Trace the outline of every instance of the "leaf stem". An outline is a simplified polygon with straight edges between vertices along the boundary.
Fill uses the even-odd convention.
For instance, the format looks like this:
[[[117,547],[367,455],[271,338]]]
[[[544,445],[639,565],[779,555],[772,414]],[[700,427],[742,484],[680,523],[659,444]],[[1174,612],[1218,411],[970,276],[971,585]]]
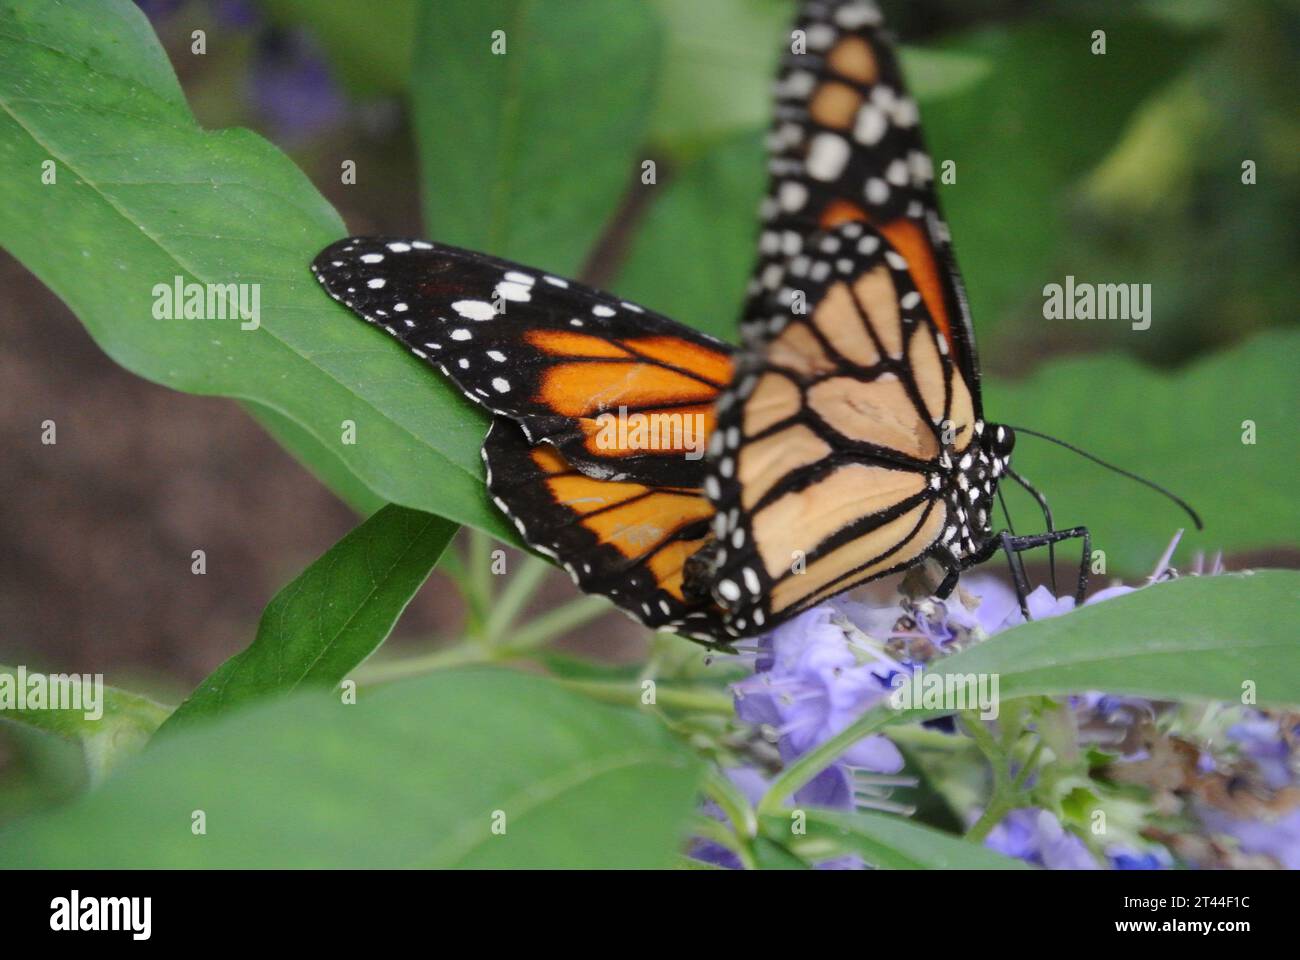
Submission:
[[[756,862],[747,842],[727,828],[725,824],[704,815],[695,815],[691,820],[691,831],[693,835],[716,843],[733,853],[740,859],[743,868],[747,870],[756,869]]]
[[[506,587],[494,600],[487,614],[485,633],[489,644],[496,644],[532,598],[552,567],[550,564],[534,556],[526,555],[520,567],[510,579]]]
[[[965,711],[960,715],[962,724],[989,763],[993,778],[993,787],[989,801],[983,813],[967,833],[967,839],[976,842],[982,842],[992,830],[1014,806],[1014,798],[1017,792],[1010,776],[1007,753],[992,735],[975,711]]]
[[[572,629],[600,616],[609,610],[609,602],[602,597],[584,596],[541,616],[516,634],[510,642],[489,646],[474,642],[465,642],[420,656],[364,664],[351,675],[360,684],[365,685],[392,681],[452,667],[507,661],[524,658],[536,648]],[[639,686],[635,694],[639,698]]]
[[[704,790],[730,820],[737,835],[748,840],[758,835],[758,822],[756,813],[743,793],[715,764],[708,764]]]
[[[350,675],[359,685],[365,686],[389,682],[448,668],[487,663],[492,659],[490,652],[476,644],[462,643],[420,656],[364,663]]]
[[[466,556],[465,596],[469,609],[467,632],[477,640],[486,640],[486,627],[492,602],[491,537],[477,529],[469,528]]]
[[[730,715],[733,710],[733,700],[729,694],[709,688],[668,687],[660,684],[656,686],[655,701],[658,706],[715,714]],[[642,693],[641,681],[621,682],[577,680],[561,680],[562,685],[570,689],[603,701],[628,705],[640,705]]]
[[[1024,784],[1033,771],[1044,748],[1044,743],[1043,739],[1038,739],[1021,769],[1013,782],[1014,789],[1018,792],[1023,789]]]
[[[495,649],[501,658],[517,657],[543,645],[577,627],[596,619],[611,610],[609,600],[599,596],[583,596],[543,614],[516,632],[508,642],[503,642]]]

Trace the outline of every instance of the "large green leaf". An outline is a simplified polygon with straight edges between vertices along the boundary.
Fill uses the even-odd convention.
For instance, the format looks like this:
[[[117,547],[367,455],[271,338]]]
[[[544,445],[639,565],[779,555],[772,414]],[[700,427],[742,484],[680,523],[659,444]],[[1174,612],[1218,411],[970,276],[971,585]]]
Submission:
[[[984,407],[990,419],[1020,424],[1069,441],[1098,456],[1164,484],[1191,502],[1203,516],[1205,532],[1188,529],[1176,560],[1183,564],[1194,550],[1242,550],[1300,542],[1300,513],[1294,506],[1294,468],[1300,460],[1300,435],[1291,427],[1300,401],[1300,382],[1295,375],[1295,358],[1300,355],[1300,331],[1273,331],[1172,374],[1154,370],[1123,356],[1097,356],[1052,362],[1021,383],[988,382]],[[1179,509],[1153,492],[1040,439],[1022,435],[1014,452],[1014,466],[1049,496],[1058,527],[1086,524],[1093,531],[1094,547],[1105,551],[1110,574],[1149,572],[1176,528],[1191,525]],[[1018,528],[1042,529],[1038,508],[1010,483],[1004,483]],[[1255,444],[1243,443],[1246,420],[1255,424]]]
[[[570,0],[562,4],[544,4],[529,0],[479,0],[473,3],[429,3],[423,6],[418,26],[413,93],[427,230],[432,239],[490,252],[564,275],[575,275],[618,206],[621,197],[638,176],[661,51],[659,24],[644,5],[610,0]],[[496,40],[504,44],[504,52],[493,52]]]
[[[142,14],[126,0],[59,6],[33,0],[0,1],[0,242],[67,303],[109,355],[133,372],[180,390],[249,399],[288,418],[329,449],[382,498],[467,522],[506,537],[514,536],[483,494],[478,449],[483,430],[482,418],[436,375],[324,296],[307,268],[317,251],[347,232],[337,215],[286,157],[247,130],[204,131],[195,124],[167,60]],[[259,284],[261,328],[245,332],[237,320],[154,319],[154,288],[179,276],[187,281]],[[43,162],[53,160],[58,182],[42,185]],[[344,420],[356,423],[356,443],[344,442]]]
[[[975,844],[897,816],[875,813],[808,809],[803,811],[802,834],[795,834],[793,815],[773,814],[760,818],[764,834],[812,862],[852,854],[859,856],[870,865],[881,869],[1028,869],[1027,865]]]
[[[238,712],[160,741],[95,792],[60,810],[23,821],[0,833],[0,865],[12,867],[142,868],[513,867],[664,867],[672,865],[694,806],[700,763],[650,717],[597,704],[547,681],[508,670],[447,671],[365,692],[354,706],[322,693],[303,693]],[[206,836],[191,833],[194,810],[206,816]],[[505,834],[493,833],[494,811],[504,812]]]
[[[433,515],[389,505],[361,524],[276,595],[264,611],[255,641],[204,680],[163,726],[169,732],[255,699],[288,692],[302,685],[333,687],[384,642],[400,615],[425,580],[458,527]]]
[[[336,450],[326,445],[289,418],[269,408],[246,400],[244,406],[252,417],[287,451],[360,516],[369,516],[386,504],[348,469]]]
[[[1270,570],[1208,577],[1186,577],[1084,607],[1065,616],[1039,620],[1016,627],[933,665],[946,674],[998,674],[1000,697],[1005,700],[1028,695],[1077,693],[1092,690],[1162,699],[1201,699],[1240,702],[1247,683],[1251,685],[1261,705],[1300,706],[1300,644],[1288,615],[1300,605],[1300,572]]]

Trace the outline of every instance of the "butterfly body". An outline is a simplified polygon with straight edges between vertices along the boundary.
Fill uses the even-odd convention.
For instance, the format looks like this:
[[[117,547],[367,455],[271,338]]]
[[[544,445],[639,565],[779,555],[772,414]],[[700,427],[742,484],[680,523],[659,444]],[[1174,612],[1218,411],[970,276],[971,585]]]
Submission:
[[[312,269],[329,294],[401,342],[494,416],[483,449],[488,491],[528,544],[561,563],[582,589],[604,595],[645,623],[716,644],[763,632],[844,590],[932,558],[947,572],[939,594],[951,591],[962,568],[986,559],[1000,543],[990,518],[999,480],[1008,474],[1014,434],[984,420],[974,336],[911,101],[873,4],[808,0],[797,22],[809,49],[786,56],[779,78],[759,255],[740,321],[745,346],[737,349],[616,296],[509,261],[441,244],[396,238],[348,238],[322,251]]]

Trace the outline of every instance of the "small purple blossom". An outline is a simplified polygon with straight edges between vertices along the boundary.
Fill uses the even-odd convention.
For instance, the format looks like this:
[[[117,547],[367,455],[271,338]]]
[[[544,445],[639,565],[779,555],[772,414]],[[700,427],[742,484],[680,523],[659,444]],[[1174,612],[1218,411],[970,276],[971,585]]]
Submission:
[[[1173,860],[1163,848],[1155,848],[1140,851],[1121,845],[1106,848],[1105,855],[1112,869],[1119,870],[1148,870],[1169,869],[1173,867]]]
[[[260,22],[260,15],[256,7],[248,0],[209,0],[207,5],[220,23],[239,29],[255,27]],[[135,0],[136,5],[151,21],[160,22],[171,17],[187,4],[187,0]]]
[[[985,845],[1005,855],[1050,869],[1098,869],[1099,865],[1082,840],[1074,834],[1066,830],[1050,811],[1034,808],[1021,808],[1010,812],[989,834],[985,841]]]
[[[347,104],[325,58],[314,42],[304,32],[272,30],[260,40],[253,69],[252,86],[254,103],[268,124],[282,137],[291,141],[301,141],[322,133],[338,123],[344,116]]]
[[[873,645],[832,606],[821,606],[807,611],[762,639],[758,649],[757,673],[734,686],[737,714],[743,721],[766,726],[776,733],[780,754],[787,763],[833,737],[890,694],[892,676],[908,668]],[[882,735],[871,735],[850,747],[840,758],[844,765],[885,774],[901,771],[904,760],[894,745]],[[827,769],[795,795],[798,801],[843,808],[852,806],[852,791],[845,771],[837,766]]]

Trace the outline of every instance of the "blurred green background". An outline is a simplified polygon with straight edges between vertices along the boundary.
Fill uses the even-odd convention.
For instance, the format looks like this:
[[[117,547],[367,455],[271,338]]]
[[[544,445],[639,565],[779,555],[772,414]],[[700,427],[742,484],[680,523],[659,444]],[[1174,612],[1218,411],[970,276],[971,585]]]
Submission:
[[[1183,551],[1226,549],[1230,565],[1297,565],[1295,477],[1300,229],[1300,14],[1284,2],[1042,3],[952,0],[883,4],[897,34],[936,162],[955,161],[958,181],[940,191],[973,304],[990,416],[1054,432],[1182,491],[1205,513],[1209,529]],[[783,0],[608,0],[464,3],[387,0],[358,14],[351,0],[157,0],[142,2],[203,128],[250,127],[286,152],[341,214],[351,232],[426,236],[480,248],[589,280],[728,338],[752,257],[771,72],[793,5]],[[172,698],[248,642],[268,596],[356,523],[356,515],[290,459],[233,403],[166,392],[113,366],[55,296],[5,256],[4,383],[1,427],[13,462],[0,480],[0,605],[6,626],[4,656],[52,669],[112,671],[112,682]],[[1116,575],[1141,574],[1183,519],[1163,502],[1074,458],[1023,442],[1019,463],[1052,499],[1061,524],[1091,523]],[[6,727],[0,734],[0,821],[74,788],[81,776],[73,748]],[[464,50],[463,35],[493,20],[510,24],[519,70],[546,108],[528,113],[503,147],[486,115],[503,100]],[[1065,279],[1153,285],[1153,325],[1043,319],[1043,287]],[[463,608],[437,574],[404,619],[397,645],[457,634]],[[614,616],[576,633],[568,648],[626,661],[642,655],[643,632]],[[72,426],[73,452],[55,465],[30,445],[32,409]],[[324,479],[362,511],[378,504],[374,494],[340,471]],[[206,579],[189,576],[187,554],[195,542],[220,559]],[[647,190],[637,179],[642,158],[657,161],[657,184]],[[1032,528],[1033,507],[1020,497],[1012,505],[1021,527]],[[339,158],[355,159],[362,176],[340,183]],[[1106,30],[1106,57],[1090,54],[1092,30]],[[539,602],[567,596],[571,588],[558,576]],[[294,450],[295,423],[285,419],[274,432]],[[191,55],[193,30],[206,31],[207,53]],[[1257,443],[1241,443],[1245,420],[1257,424]],[[1242,162],[1254,162],[1258,181],[1242,184]],[[70,552],[93,560],[71,568]]]

